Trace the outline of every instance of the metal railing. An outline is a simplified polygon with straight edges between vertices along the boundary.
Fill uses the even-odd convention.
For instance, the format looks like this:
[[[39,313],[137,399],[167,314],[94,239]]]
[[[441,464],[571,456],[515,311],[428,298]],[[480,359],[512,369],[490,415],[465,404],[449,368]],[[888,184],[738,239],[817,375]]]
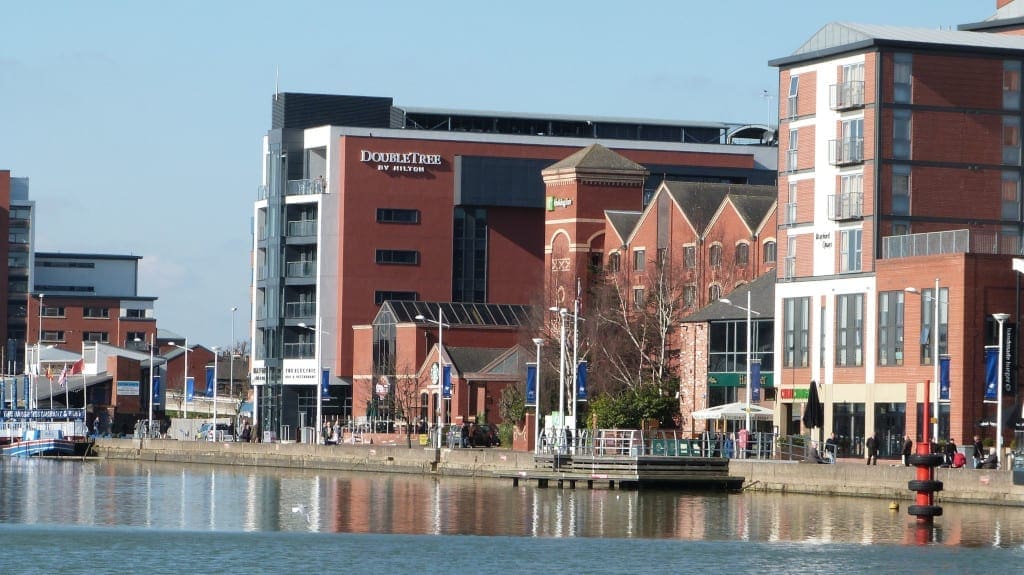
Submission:
[[[863,138],[844,138],[829,141],[829,164],[837,166],[859,163],[863,162],[864,158],[863,150],[864,146],[864,142]]]
[[[306,359],[315,357],[315,343],[284,343],[283,346],[284,358],[289,359]]]
[[[837,221],[860,219],[863,217],[863,193],[857,192],[851,192],[835,195],[828,196],[828,211],[830,220]]]
[[[864,81],[850,81],[831,85],[830,88],[830,108],[833,110],[842,110],[863,107],[864,103]]]
[[[782,218],[781,226],[794,226],[797,222],[797,203],[795,202],[783,203]]]
[[[676,430],[652,430],[646,432],[634,429],[608,429],[586,430],[545,429],[541,432],[539,452],[543,454],[574,455],[596,457],[702,457],[756,459],[772,459],[775,454],[774,446],[776,435],[768,432],[752,432],[746,435],[746,442],[741,442],[741,433],[727,434],[706,433],[696,439],[687,433]]]
[[[286,195],[292,196],[299,195],[312,195],[324,193],[324,182],[321,177],[316,179],[310,179],[290,180],[287,182]]]
[[[966,229],[883,237],[882,242],[882,258],[886,259],[957,253],[968,253],[972,242],[970,231]]]
[[[786,256],[783,258],[782,279],[787,280],[791,280],[795,277],[796,255]]]
[[[794,172],[798,170],[798,149],[788,149],[787,152],[787,157],[786,172]]]

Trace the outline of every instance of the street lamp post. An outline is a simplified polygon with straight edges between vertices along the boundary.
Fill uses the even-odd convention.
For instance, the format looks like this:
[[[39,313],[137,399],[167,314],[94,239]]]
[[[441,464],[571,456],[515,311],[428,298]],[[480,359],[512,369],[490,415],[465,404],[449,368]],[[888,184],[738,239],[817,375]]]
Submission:
[[[230,371],[229,376],[229,395],[231,399],[233,403],[235,399],[233,389],[233,376],[234,372],[233,368],[233,364],[235,353],[236,344],[235,339],[235,313],[239,307],[234,306],[229,309],[232,313],[231,326],[231,341],[229,349],[230,354],[229,367]]]
[[[1004,323],[1010,315],[1006,313],[995,313],[991,316],[997,321],[999,331],[998,342],[999,348],[998,353],[997,386],[997,392],[996,447],[997,460],[1000,469],[1004,468],[1002,444],[1003,446],[1003,426],[1002,422],[1003,398],[1003,373],[1004,351]]]
[[[217,441],[217,419],[218,395],[217,391],[218,373],[218,354],[221,348],[214,346],[210,348],[214,352],[213,371],[213,421],[210,440],[214,442]]]
[[[750,410],[752,388],[751,373],[752,339],[752,314],[760,315],[760,312],[752,311],[751,302],[751,292],[748,288],[747,295],[747,303],[746,307],[740,306],[733,303],[728,298],[719,298],[719,302],[725,303],[738,309],[746,311],[746,350],[745,354],[746,372],[746,418],[745,427],[749,433],[751,426],[751,408]]]
[[[322,365],[321,338],[323,331],[320,327],[321,322],[318,316],[316,327],[311,327],[301,321],[297,326],[312,331],[315,339],[315,358],[317,366],[315,381],[316,413],[315,418],[316,426],[314,435],[315,437],[315,443],[319,444],[322,434],[322,391],[319,379],[321,377]]]
[[[562,430],[565,425],[565,416],[564,412],[565,398],[565,375],[566,353],[566,320],[568,313],[566,308],[552,307],[548,310],[559,313],[560,323],[560,355],[559,378],[559,403],[558,420],[556,423],[557,429]]]
[[[150,436],[153,423],[153,404],[154,396],[153,392],[154,380],[154,346],[155,332],[151,337],[149,344],[150,357],[149,366],[149,391],[148,395],[149,399],[148,404],[148,417],[146,431],[147,436]],[[139,338],[135,338],[135,342],[141,342],[145,340]]]
[[[169,341],[169,345],[184,350],[183,380],[182,393],[183,414],[183,418],[187,420],[188,418],[188,391],[187,387],[188,373],[188,354],[190,350],[187,345],[187,338],[185,338],[184,345],[178,345]]]
[[[933,371],[932,383],[930,387],[933,403],[933,415],[935,419],[932,430],[933,440],[937,442],[939,435],[939,404],[940,394],[939,379],[940,375],[939,354],[939,332],[940,324],[939,320],[940,288],[939,278],[936,278],[934,291],[931,298],[933,302],[931,343]],[[904,291],[908,293],[914,293],[922,296],[922,309],[924,306],[925,294],[916,288],[908,287]]]
[[[444,322],[443,313],[443,309],[439,303],[438,308],[438,320],[427,319],[422,313],[415,316],[415,320],[436,324],[438,327],[438,362],[439,376],[438,383],[437,438],[437,446],[439,450],[442,447],[444,434],[443,429],[445,421],[444,388],[443,336],[443,327],[449,327]]]
[[[540,454],[540,441],[541,419],[542,415],[540,386],[541,376],[541,349],[544,342],[543,338],[533,338],[533,342],[536,346],[535,394],[535,411],[536,415],[535,420],[535,454]]]
[[[39,305],[38,328],[36,358],[36,379],[41,375],[41,354],[43,335],[42,327],[44,312],[44,300],[45,294],[39,293]],[[30,397],[26,398],[26,405],[30,408],[36,408],[35,402],[36,392],[36,387],[33,383],[31,387],[32,393]],[[52,400],[52,391],[51,393],[51,402]]]

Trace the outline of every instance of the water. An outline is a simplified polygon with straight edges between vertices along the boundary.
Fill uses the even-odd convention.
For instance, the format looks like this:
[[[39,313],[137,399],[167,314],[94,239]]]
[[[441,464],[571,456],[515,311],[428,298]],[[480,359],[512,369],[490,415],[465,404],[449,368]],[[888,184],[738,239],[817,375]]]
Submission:
[[[718,572],[743,573],[833,573],[837,572],[918,573],[1003,573],[1024,563],[1024,508],[946,504],[934,530],[919,531],[905,510],[890,512],[886,501],[773,494],[697,494],[666,491],[568,490],[513,487],[506,481],[359,473],[197,466],[131,462],[0,459],[0,573],[180,573],[242,571],[249,573],[623,573]]]

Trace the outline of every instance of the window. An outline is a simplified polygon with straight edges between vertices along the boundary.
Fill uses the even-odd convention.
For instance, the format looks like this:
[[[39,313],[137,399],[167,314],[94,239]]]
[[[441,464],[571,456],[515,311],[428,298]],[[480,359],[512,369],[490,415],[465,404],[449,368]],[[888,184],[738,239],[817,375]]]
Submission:
[[[909,222],[903,221],[898,221],[892,223],[892,234],[897,236],[902,235],[909,235],[911,232],[911,228]]]
[[[863,365],[863,339],[862,335],[864,298],[864,294],[842,294],[836,296],[836,337],[835,348],[836,352],[835,365],[839,367],[854,367]]]
[[[384,265],[419,265],[419,252],[412,250],[384,250],[378,249],[376,252],[376,263]]]
[[[416,224],[420,223],[420,211],[415,209],[376,208],[376,217],[377,223],[404,224]]]
[[[921,365],[932,365],[932,341],[931,337],[935,304],[934,295],[935,289],[922,289],[921,305],[922,309],[921,316]],[[948,288],[940,288],[939,301],[939,355],[947,353],[948,315],[948,305],[949,297]]]
[[[897,103],[910,103],[912,92],[912,55],[907,53],[898,53],[894,55],[894,63],[893,78],[894,86],[893,101]]]
[[[1003,108],[1009,110],[1016,110],[1020,109],[1020,86],[1021,64],[1019,61],[1004,61],[1003,66]]]
[[[696,246],[691,244],[691,245],[683,245],[684,259],[684,265],[686,269],[691,270],[696,268]]]
[[[1016,165],[1020,165],[1020,118],[1015,116],[1003,116],[1002,143],[1003,146],[1002,159],[1003,164]]]
[[[109,308],[91,307],[85,307],[83,310],[83,317],[88,318],[109,318]]]
[[[902,165],[893,166],[892,187],[892,211],[893,215],[910,215],[910,178],[911,170],[910,166]]]
[[[862,229],[852,229],[840,231],[841,246],[840,267],[840,272],[856,272],[861,271]]]
[[[45,305],[42,307],[41,314],[45,317],[65,317],[65,308],[61,306],[51,306]]]
[[[47,342],[65,342],[65,332],[61,330],[44,330],[42,333],[42,341]]]
[[[1020,176],[1018,172],[1013,172],[1007,171],[1002,173],[1001,192],[1001,197],[1002,203],[1001,214],[1001,218],[1015,221],[1019,219],[1020,211]]]
[[[899,366],[903,364],[904,291],[889,291],[879,293],[878,310],[878,366]]]
[[[633,290],[633,305],[634,309],[642,309],[644,305],[644,288],[640,287],[634,287]]]
[[[798,115],[798,100],[799,80],[799,76],[791,76],[788,97],[788,118],[796,118]]]
[[[864,132],[863,123],[863,118],[843,121],[841,125],[841,154],[836,158],[843,164],[859,162],[863,162],[863,136]]]
[[[126,336],[126,342],[135,345],[148,349],[147,345],[148,341],[147,333],[143,332],[139,332],[129,331]]]
[[[633,267],[635,272],[641,272],[645,270],[645,249],[635,249],[633,253]]]
[[[719,242],[714,244],[712,244],[709,250],[709,265],[713,268],[717,268],[721,267],[722,259],[722,246]]]
[[[798,171],[798,129],[790,129],[789,134],[789,139],[787,153],[787,161],[786,170],[790,172]]]
[[[747,266],[749,261],[749,244],[745,243],[740,243],[735,246],[735,262],[737,266]]]
[[[797,201],[798,197],[797,192],[797,182],[788,182],[788,201],[784,206],[784,211],[782,215],[782,224],[784,225],[791,226],[796,224],[797,216]]]
[[[911,114],[910,110],[899,109],[893,111],[893,159],[910,159],[911,121]]]
[[[710,284],[708,292],[709,301],[711,302],[716,301],[721,298],[721,287],[717,284]]]
[[[142,309],[129,308],[124,311],[124,316],[130,319],[141,319],[146,317],[146,310]]]
[[[708,327],[708,372],[727,372],[745,374],[747,367],[746,362],[747,348],[747,322],[743,320],[712,321]],[[761,359],[762,373],[772,369],[773,364],[772,359],[771,330],[765,321],[753,320],[750,327],[751,340],[750,345],[751,359]]]
[[[763,260],[765,264],[774,264],[777,260],[777,245],[775,241],[768,241],[763,244]]]
[[[108,343],[109,341],[108,336],[108,332],[102,332],[85,331],[83,334],[83,341],[95,342]]]
[[[694,307],[696,304],[696,285],[685,285],[683,289],[683,298],[685,307]]]
[[[620,262],[621,258],[619,253],[613,253],[609,255],[607,267],[608,271],[613,272],[619,272],[621,264]]]
[[[796,238],[790,235],[787,239],[787,250],[784,262],[783,277],[785,279],[791,279],[795,277],[796,257]]]
[[[807,367],[808,363],[809,310],[810,298],[803,297],[801,298],[787,298],[783,300],[783,312],[784,320],[783,333],[785,349],[783,362],[785,367]]]
[[[418,292],[412,291],[383,291],[379,290],[374,292],[374,304],[378,306],[389,300],[396,301],[414,301],[418,300]]]

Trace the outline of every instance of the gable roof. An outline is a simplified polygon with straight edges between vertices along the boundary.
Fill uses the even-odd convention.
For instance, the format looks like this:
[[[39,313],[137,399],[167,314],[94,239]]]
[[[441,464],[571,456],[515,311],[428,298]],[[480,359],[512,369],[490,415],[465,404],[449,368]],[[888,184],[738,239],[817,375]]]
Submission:
[[[771,66],[781,66],[875,46],[933,47],[942,46],[965,51],[999,52],[1012,51],[1024,51],[1024,37],[959,30],[942,30],[840,22],[830,22],[820,29],[789,56],[768,61]]]
[[[625,243],[641,218],[643,212],[606,210],[605,215],[606,219],[609,223],[621,242]]]
[[[738,287],[729,294],[728,298],[734,305],[718,300],[682,319],[682,323],[697,323],[727,320],[746,319],[746,311],[735,306],[746,306],[748,291],[751,299],[751,309],[757,314],[752,314],[752,319],[770,319],[774,317],[774,292],[776,280],[776,270],[771,270],[749,283]]]
[[[450,347],[446,346],[446,351],[448,356],[456,367],[458,372],[462,374],[481,371],[501,355],[508,351],[508,348],[483,348],[461,347]]]
[[[694,227],[697,234],[703,236],[719,211],[727,198],[732,202],[740,216],[751,230],[756,230],[775,204],[778,192],[776,186],[696,182],[666,181],[663,186],[683,213],[686,218]]]
[[[544,170],[546,172],[550,170],[557,171],[568,169],[603,169],[638,171],[646,171],[645,167],[611,150],[600,144],[594,143],[555,163]]]

